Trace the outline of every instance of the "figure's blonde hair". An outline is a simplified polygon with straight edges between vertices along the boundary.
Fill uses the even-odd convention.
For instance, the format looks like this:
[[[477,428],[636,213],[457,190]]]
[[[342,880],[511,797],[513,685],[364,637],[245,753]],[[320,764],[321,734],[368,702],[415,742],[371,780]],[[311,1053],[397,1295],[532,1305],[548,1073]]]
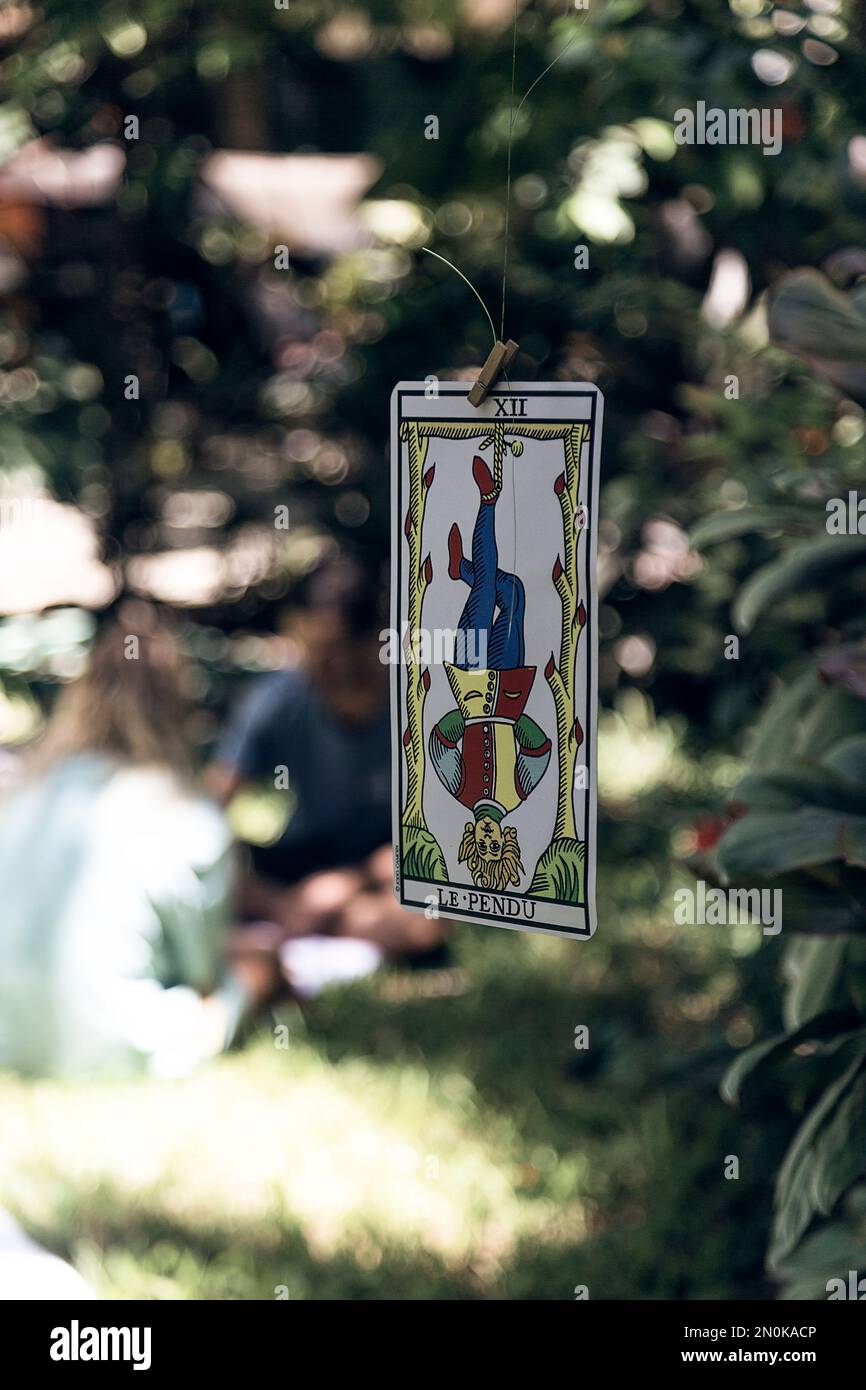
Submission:
[[[123,603],[95,638],[85,672],[60,693],[42,739],[33,749],[32,768],[37,774],[60,760],[84,753],[101,753],[124,764],[163,766],[183,776],[192,772],[185,729],[188,712],[185,663],[171,630],[148,603],[136,600]]]
[[[475,822],[466,822],[458,854],[458,862],[465,862],[475,884],[486,889],[503,890],[511,884],[518,888],[523,869],[516,832],[513,827],[502,827],[503,843],[502,854],[498,860],[485,861],[479,853],[475,837]]]

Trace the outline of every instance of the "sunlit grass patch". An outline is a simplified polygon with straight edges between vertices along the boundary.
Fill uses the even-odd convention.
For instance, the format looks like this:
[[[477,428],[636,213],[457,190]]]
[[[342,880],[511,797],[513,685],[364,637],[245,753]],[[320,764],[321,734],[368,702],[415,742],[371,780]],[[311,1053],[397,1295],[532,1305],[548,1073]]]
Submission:
[[[101,1199],[115,1212],[126,1205],[132,1225],[171,1223],[199,1237],[218,1224],[259,1239],[265,1232],[295,1228],[313,1259],[348,1253],[362,1266],[375,1267],[385,1246],[433,1255],[447,1267],[472,1266],[481,1282],[492,1280],[520,1238],[579,1237],[583,1228],[582,1205],[575,1189],[562,1204],[523,1195],[519,1136],[511,1119],[483,1114],[472,1084],[455,1072],[432,1076],[419,1065],[374,1065],[357,1057],[329,1064],[302,1040],[279,1052],[265,1039],[249,1052],[223,1060],[191,1079],[174,1083],[27,1084],[6,1078],[0,1085],[0,1105],[6,1118],[0,1174],[1,1198],[37,1228],[48,1229],[74,1197],[81,1218],[80,1237],[99,1227]]]
[[[741,955],[722,932],[674,925],[670,893],[681,880],[670,859],[671,835],[694,814],[700,770],[684,756],[686,790],[654,777],[650,788],[603,809],[599,843],[599,930],[590,944],[458,923],[451,936],[456,968],[443,972],[389,971],[322,995],[300,1013],[286,1004],[290,1046],[279,1050],[267,1026],[242,1049],[183,1082],[28,1083],[0,1077],[0,1198],[35,1236],[73,1261],[103,1298],[246,1299],[574,1298],[574,1286],[587,1283],[594,1298],[759,1296],[769,1157],[718,1095],[718,1078],[731,1053],[756,1028],[754,1006],[742,997]],[[725,1183],[719,1154],[744,1154],[744,1179]],[[576,1048],[577,1027],[589,1028],[590,1048]]]

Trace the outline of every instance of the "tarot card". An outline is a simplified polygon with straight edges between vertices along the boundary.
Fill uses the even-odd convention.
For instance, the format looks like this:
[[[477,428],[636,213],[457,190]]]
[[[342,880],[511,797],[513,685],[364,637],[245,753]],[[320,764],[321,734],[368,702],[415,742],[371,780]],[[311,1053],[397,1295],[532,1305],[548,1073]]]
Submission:
[[[597,388],[589,384],[517,383],[495,389],[477,410],[466,399],[472,383],[444,382],[400,382],[392,395],[392,611],[388,658],[392,663],[393,793],[396,894],[403,906],[436,915],[586,938],[595,930],[596,804],[596,523],[603,400]]]

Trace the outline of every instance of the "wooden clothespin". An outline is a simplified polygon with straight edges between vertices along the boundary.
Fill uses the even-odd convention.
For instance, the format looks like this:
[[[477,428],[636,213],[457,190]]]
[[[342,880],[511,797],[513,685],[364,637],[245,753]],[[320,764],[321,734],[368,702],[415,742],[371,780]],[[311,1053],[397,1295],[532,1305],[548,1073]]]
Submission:
[[[476,408],[482,404],[502,373],[507,371],[517,352],[520,345],[510,338],[505,345],[498,339],[483,366],[475,384],[468,394],[469,403]]]

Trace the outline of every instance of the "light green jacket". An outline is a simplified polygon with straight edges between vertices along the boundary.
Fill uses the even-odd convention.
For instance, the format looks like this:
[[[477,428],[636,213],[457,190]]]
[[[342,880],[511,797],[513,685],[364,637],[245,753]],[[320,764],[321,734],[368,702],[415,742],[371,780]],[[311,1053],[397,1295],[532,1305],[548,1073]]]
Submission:
[[[180,787],[167,771],[118,767],[90,754],[61,762],[41,778],[24,784],[0,810],[0,1067],[31,1076],[146,1070],[159,1075],[180,1075],[192,1069],[203,1055],[200,997],[220,987],[226,991],[234,1023],[244,1006],[240,991],[224,980],[223,948],[231,907],[231,839],[219,809]]]

